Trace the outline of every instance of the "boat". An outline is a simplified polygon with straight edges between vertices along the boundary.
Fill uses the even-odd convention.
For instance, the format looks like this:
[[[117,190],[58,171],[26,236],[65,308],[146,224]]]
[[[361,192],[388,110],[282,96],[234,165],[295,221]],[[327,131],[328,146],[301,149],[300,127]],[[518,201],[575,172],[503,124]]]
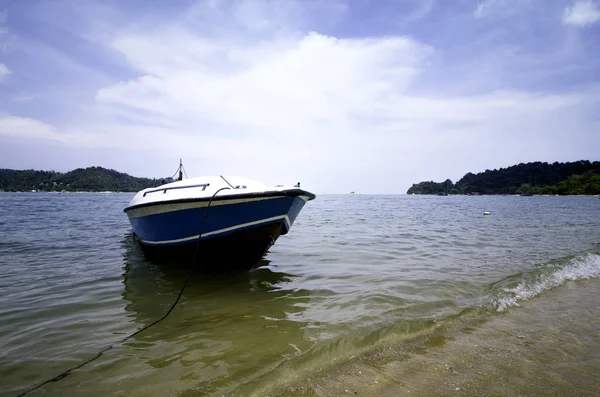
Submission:
[[[306,202],[316,198],[314,194],[300,188],[300,182],[293,186],[281,185],[269,187],[257,181],[237,176],[206,176],[183,179],[182,172],[183,166],[180,162],[178,179],[164,178],[159,186],[138,191],[124,211],[127,215],[135,236],[146,254],[153,258],[168,259],[195,257],[199,268],[207,270],[249,270],[257,264],[280,236],[287,234]]]

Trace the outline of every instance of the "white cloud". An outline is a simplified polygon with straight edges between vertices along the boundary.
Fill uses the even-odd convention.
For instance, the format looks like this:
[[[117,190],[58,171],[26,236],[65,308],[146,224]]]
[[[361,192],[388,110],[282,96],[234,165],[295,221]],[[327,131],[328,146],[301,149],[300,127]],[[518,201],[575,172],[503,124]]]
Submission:
[[[480,17],[484,15],[487,10],[488,9],[489,9],[491,2],[490,0],[487,1],[479,2],[474,12],[474,16],[476,17]]]
[[[0,82],[2,82],[3,78],[4,78],[13,72],[4,64],[0,63]]]
[[[11,137],[23,137],[35,139],[54,139],[56,136],[56,129],[49,125],[34,119],[0,114],[0,135]]]
[[[474,16],[478,18],[493,14],[498,13],[512,6],[511,2],[504,0],[486,0],[479,2],[474,12]]]
[[[484,0],[479,2],[473,13],[476,18],[491,17],[505,18],[508,17],[515,17],[520,14],[525,15],[532,10],[535,10],[536,8],[545,6],[545,0],[520,0],[516,1],[512,0]],[[529,18],[529,23],[532,23]]]
[[[185,33],[160,33],[151,36],[121,38],[114,43],[115,48],[127,56],[130,62],[149,74],[135,80],[102,89],[96,97],[101,103],[147,110],[166,117],[198,121],[202,120],[221,125],[239,125],[248,130],[257,128],[280,136],[283,126],[289,135],[303,134],[320,122],[345,122],[356,116],[364,116],[377,111],[375,107],[364,106],[370,102],[376,105],[390,95],[405,92],[423,60],[432,49],[405,38],[397,37],[378,39],[350,39],[342,40],[313,33],[299,39],[277,40],[270,45],[240,46],[208,41]],[[162,57],[159,48],[171,48],[173,56]]]
[[[413,0],[408,2],[409,4],[414,3],[414,10],[406,16],[406,19],[411,20],[418,20],[424,17],[431,12],[436,4],[436,0]]]
[[[600,7],[596,2],[589,0],[584,0],[580,1],[576,1],[571,7],[565,7],[563,15],[563,24],[583,27],[594,24],[600,20]]]

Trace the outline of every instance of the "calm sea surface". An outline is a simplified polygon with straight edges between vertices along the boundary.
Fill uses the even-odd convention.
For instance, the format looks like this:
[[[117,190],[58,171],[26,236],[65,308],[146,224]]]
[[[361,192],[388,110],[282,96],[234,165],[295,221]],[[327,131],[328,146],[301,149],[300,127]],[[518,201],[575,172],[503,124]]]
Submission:
[[[363,395],[542,395],[600,395],[600,200],[596,197],[510,197],[321,195],[306,205],[287,236],[281,236],[258,270],[236,275],[193,275],[178,305],[166,320],[113,348],[60,381],[47,384],[28,395],[142,396]],[[0,396],[15,396],[95,356],[97,352],[161,317],[176,298],[187,276],[188,264],[158,265],[147,261],[134,241],[123,209],[134,194],[88,194],[0,193]]]

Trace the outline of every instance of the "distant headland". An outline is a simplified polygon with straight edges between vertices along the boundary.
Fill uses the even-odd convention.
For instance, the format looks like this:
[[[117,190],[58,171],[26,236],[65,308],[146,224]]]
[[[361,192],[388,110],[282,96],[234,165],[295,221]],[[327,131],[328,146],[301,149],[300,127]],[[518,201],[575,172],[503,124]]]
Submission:
[[[506,168],[488,170],[475,174],[469,172],[454,184],[449,178],[443,182],[426,181],[414,184],[408,189],[407,194],[445,195],[450,194],[475,195],[481,194],[486,195],[518,194],[525,195],[600,195],[600,162],[596,161],[581,160],[576,162],[554,163],[539,162],[523,163]],[[0,169],[0,191],[13,192],[33,191],[40,192],[101,192],[105,191],[120,192],[136,192],[146,188],[157,186],[162,183],[162,178],[156,179],[136,177],[110,169],[99,167],[80,168],[64,173],[51,171]]]
[[[110,169],[99,167],[89,167],[84,169],[80,168],[64,173],[52,171],[22,170],[0,169],[0,191],[15,192],[23,191],[50,192],[73,192],[77,191],[94,192],[110,191],[115,192],[136,192],[143,189],[159,185],[163,179],[138,178]]]
[[[525,195],[600,195],[600,161],[592,162],[585,160],[575,162],[555,163],[537,162],[523,163],[506,168],[490,170],[476,174],[469,172],[454,184],[450,179],[439,183],[431,181],[414,184],[408,189],[407,194],[426,194],[443,195],[452,194],[475,195],[481,194],[488,195],[512,195],[516,194]]]

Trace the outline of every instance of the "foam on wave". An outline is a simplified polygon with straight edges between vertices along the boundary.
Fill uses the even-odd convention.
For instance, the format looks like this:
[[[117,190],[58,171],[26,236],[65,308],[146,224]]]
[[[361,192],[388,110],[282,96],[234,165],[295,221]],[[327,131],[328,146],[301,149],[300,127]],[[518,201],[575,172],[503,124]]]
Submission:
[[[558,265],[549,265],[540,272],[531,277],[520,281],[515,287],[505,288],[501,291],[499,298],[495,299],[494,303],[498,312],[502,312],[511,307],[519,306],[519,302],[525,301],[533,298],[548,290],[562,285],[569,281],[581,280],[600,277],[600,255],[595,253],[589,253],[584,255],[571,258]]]

